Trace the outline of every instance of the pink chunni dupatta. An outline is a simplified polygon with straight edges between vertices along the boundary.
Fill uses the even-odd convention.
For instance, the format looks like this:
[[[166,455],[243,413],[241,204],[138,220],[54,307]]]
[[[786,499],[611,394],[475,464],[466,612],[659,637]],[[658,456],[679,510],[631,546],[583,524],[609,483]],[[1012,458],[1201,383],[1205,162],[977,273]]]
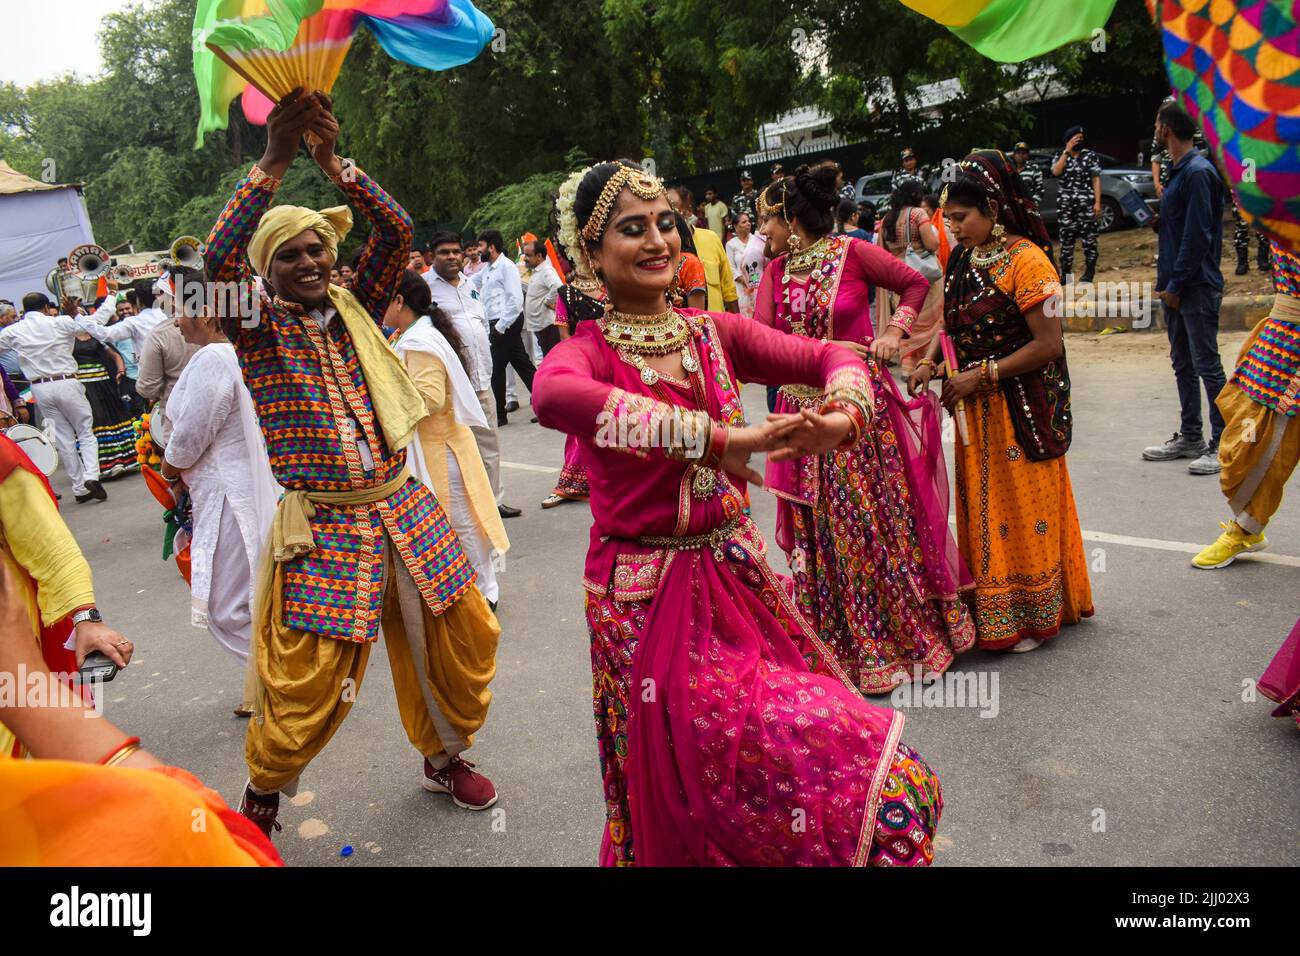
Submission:
[[[870,849],[881,788],[902,729],[902,713],[869,705],[835,676],[810,673],[796,647],[762,599],[704,549],[678,553],[660,583],[634,667],[628,730],[628,786],[638,864],[656,866],[735,865],[863,865]]]
[[[873,359],[865,361],[877,396],[877,415],[883,409],[897,437],[913,503],[918,536],[925,558],[927,598],[952,599],[958,591],[973,587],[973,578],[961,557],[948,523],[950,491],[942,443],[938,396],[929,390],[912,398],[906,397],[892,376]],[[814,273],[799,301],[805,304],[806,335],[814,338],[851,337],[835,331],[837,320],[842,328],[860,329],[862,345],[872,341],[867,282],[846,274],[850,243],[843,241],[836,261],[823,278]],[[790,502],[812,506],[820,492],[822,455],[766,464],[765,486],[779,497],[776,542],[788,554],[794,547]],[[785,257],[779,257],[767,266],[774,297],[757,308],[774,310],[771,325],[791,335],[794,313],[781,293]],[[783,413],[798,412],[798,408],[782,393],[777,400],[776,411]],[[836,313],[853,312],[854,321]]]
[[[1272,712],[1273,716],[1288,716],[1300,697],[1300,621],[1298,621],[1260,678],[1257,688],[1266,696],[1280,705]]]

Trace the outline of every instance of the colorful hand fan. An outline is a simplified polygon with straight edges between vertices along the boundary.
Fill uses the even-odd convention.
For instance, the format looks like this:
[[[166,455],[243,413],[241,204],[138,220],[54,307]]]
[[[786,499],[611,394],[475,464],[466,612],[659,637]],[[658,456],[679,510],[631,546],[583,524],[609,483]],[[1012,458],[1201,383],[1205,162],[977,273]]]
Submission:
[[[1116,0],[900,0],[908,7],[945,27],[984,56],[999,62],[1019,62],[1051,51],[1070,42],[1088,39],[1109,20]]]
[[[494,34],[493,23],[468,0],[199,0],[193,31],[193,59],[201,106],[196,149],[207,132],[227,127],[230,100],[242,93],[245,115],[254,122],[264,122],[273,104],[296,88],[330,92],[357,29],[366,27],[390,56],[409,64],[431,70],[447,70],[475,59]]]
[[[1300,82],[1300,5],[1288,0],[1146,0],[1162,35],[1168,77],[1180,102],[1199,123],[1235,190],[1244,217],[1290,251],[1300,251]]]

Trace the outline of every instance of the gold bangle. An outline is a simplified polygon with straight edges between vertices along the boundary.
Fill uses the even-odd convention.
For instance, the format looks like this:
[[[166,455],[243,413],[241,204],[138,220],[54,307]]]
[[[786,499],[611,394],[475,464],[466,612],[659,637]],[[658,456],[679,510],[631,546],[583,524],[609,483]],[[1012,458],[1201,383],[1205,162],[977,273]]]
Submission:
[[[129,744],[118,751],[107,761],[105,762],[104,766],[109,767],[117,766],[129,757],[134,753],[141,749],[141,745],[137,743],[133,744]]]

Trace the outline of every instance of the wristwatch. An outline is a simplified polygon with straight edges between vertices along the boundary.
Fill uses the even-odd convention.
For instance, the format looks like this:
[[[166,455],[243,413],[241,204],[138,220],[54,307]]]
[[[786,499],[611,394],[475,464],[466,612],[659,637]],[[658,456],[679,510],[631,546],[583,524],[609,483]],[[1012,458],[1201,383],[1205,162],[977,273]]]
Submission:
[[[97,608],[91,606],[91,608],[76,612],[72,617],[72,621],[74,628],[81,623],[87,622],[102,623],[103,619]]]

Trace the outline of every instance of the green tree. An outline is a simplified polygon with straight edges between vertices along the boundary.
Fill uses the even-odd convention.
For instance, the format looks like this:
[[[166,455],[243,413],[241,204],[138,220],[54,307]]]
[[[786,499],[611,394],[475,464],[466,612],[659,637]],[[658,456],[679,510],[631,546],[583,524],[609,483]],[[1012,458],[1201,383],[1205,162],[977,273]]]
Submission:
[[[814,24],[799,7],[777,0],[726,3],[715,0],[604,0],[605,30],[621,67],[639,79],[642,88],[638,108],[639,119],[646,132],[641,144],[662,176],[680,176],[701,171],[716,163],[729,163],[755,144],[759,124],[804,103],[813,88],[819,49],[809,35]]]
[[[551,233],[551,212],[556,191],[568,173],[564,171],[535,174],[518,183],[512,183],[494,190],[485,197],[466,223],[466,230],[481,231],[491,228],[498,229],[507,239],[517,238],[527,231],[544,238]]]
[[[419,221],[464,219],[492,189],[524,182],[539,171],[562,168],[566,154],[575,146],[594,156],[634,155],[642,143],[636,78],[612,54],[601,24],[599,0],[497,0],[484,6],[501,32],[476,60],[455,70],[433,73],[393,61],[365,31],[356,38],[335,88],[334,100],[343,130],[341,149],[384,184]]]
[[[171,232],[175,211],[186,201],[184,161],[173,153],[155,146],[128,146],[110,154],[111,165],[87,184],[85,194],[97,241],[110,249],[130,240],[140,250],[166,248],[175,237]]]

